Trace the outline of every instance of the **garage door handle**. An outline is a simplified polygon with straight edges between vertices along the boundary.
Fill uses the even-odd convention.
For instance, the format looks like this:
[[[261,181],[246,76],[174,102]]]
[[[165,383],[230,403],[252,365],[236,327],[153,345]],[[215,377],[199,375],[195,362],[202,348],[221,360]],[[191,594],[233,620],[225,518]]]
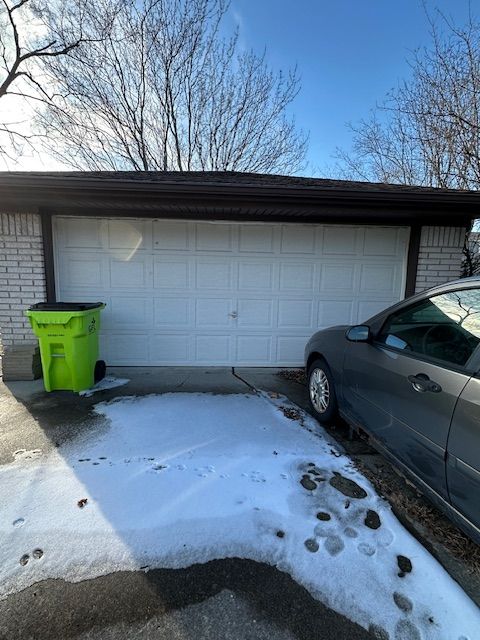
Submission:
[[[437,383],[429,379],[429,377],[425,374],[420,373],[416,375],[409,375],[408,378],[409,381],[417,392],[429,392],[438,393],[442,391],[441,386]]]

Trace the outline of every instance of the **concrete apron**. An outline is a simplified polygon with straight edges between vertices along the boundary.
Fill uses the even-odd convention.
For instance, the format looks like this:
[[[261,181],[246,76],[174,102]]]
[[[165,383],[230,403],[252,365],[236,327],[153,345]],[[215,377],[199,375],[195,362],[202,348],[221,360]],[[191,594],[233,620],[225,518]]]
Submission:
[[[185,392],[199,392],[221,394],[254,393],[254,387],[283,393],[303,408],[308,408],[308,398],[306,388],[298,383],[285,380],[277,375],[279,370],[266,368],[244,368],[236,369],[220,367],[209,368],[187,367],[120,367],[108,369],[107,374],[130,379],[128,384],[108,390],[99,391],[87,398],[69,391],[45,392],[42,380],[0,382],[0,426],[2,437],[0,448],[0,465],[13,461],[13,452],[21,448],[30,450],[39,449],[46,452],[98,427],[101,418],[92,413],[92,407],[100,402],[126,396]]]
[[[111,639],[133,637],[149,640],[161,636],[179,640],[220,639],[244,640],[248,637],[269,640],[330,640],[347,637],[352,640],[369,640],[372,635],[316,601],[287,575],[274,568],[247,560],[225,559],[180,570],[157,570],[149,572],[120,572],[75,584],[66,583],[61,580],[46,580],[0,602],[1,631],[0,639],[52,638]],[[307,407],[307,389],[298,383],[285,380],[277,375],[279,369],[183,368],[122,368],[108,369],[108,374],[131,379],[127,385],[99,392],[88,398],[69,392],[45,392],[42,381],[0,383],[0,464],[12,463],[14,451],[20,448],[48,451],[79,436],[104,428],[104,418],[91,413],[96,403],[122,396],[175,392],[201,392],[225,394],[254,393],[254,387],[283,393],[299,405]]]

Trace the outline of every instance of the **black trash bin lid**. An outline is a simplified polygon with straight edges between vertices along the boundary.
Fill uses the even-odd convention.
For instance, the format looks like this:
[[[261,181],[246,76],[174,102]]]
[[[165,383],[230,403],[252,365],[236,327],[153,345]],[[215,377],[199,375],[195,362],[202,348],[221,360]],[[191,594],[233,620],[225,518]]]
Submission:
[[[86,302],[57,302],[53,303],[43,302],[32,305],[29,309],[31,311],[84,311],[94,309],[100,307],[105,304],[101,302],[90,303]]]

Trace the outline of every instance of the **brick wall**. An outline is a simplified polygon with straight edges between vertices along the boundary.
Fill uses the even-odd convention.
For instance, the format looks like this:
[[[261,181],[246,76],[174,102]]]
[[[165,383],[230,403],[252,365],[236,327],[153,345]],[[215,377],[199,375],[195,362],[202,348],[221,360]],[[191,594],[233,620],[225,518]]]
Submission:
[[[466,230],[462,227],[446,227],[424,226],[421,231],[421,235],[416,284],[416,293],[431,287],[460,278],[461,265],[463,256],[462,251]]]
[[[42,237],[41,235],[40,218],[37,214],[0,213],[0,338],[3,346],[9,346],[13,344],[32,344],[37,342],[33,334],[28,320],[23,312],[32,304],[45,300],[45,282]]]

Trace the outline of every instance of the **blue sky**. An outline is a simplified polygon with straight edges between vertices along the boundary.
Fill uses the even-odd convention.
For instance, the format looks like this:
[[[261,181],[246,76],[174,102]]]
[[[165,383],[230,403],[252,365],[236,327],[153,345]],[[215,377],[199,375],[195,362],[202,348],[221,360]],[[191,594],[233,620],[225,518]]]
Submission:
[[[230,19],[239,25],[241,46],[259,51],[266,47],[268,63],[275,69],[286,69],[297,64],[302,81],[302,89],[292,108],[298,125],[310,132],[309,168],[304,173],[328,174],[328,167],[334,164],[333,155],[337,146],[349,149],[351,135],[346,126],[346,122],[358,122],[388,91],[409,75],[408,59],[416,48],[428,45],[430,28],[420,0],[233,0],[230,11]],[[469,0],[427,0],[427,6],[433,16],[436,8],[462,25],[468,17]],[[480,0],[470,0],[471,12],[480,17]]]

